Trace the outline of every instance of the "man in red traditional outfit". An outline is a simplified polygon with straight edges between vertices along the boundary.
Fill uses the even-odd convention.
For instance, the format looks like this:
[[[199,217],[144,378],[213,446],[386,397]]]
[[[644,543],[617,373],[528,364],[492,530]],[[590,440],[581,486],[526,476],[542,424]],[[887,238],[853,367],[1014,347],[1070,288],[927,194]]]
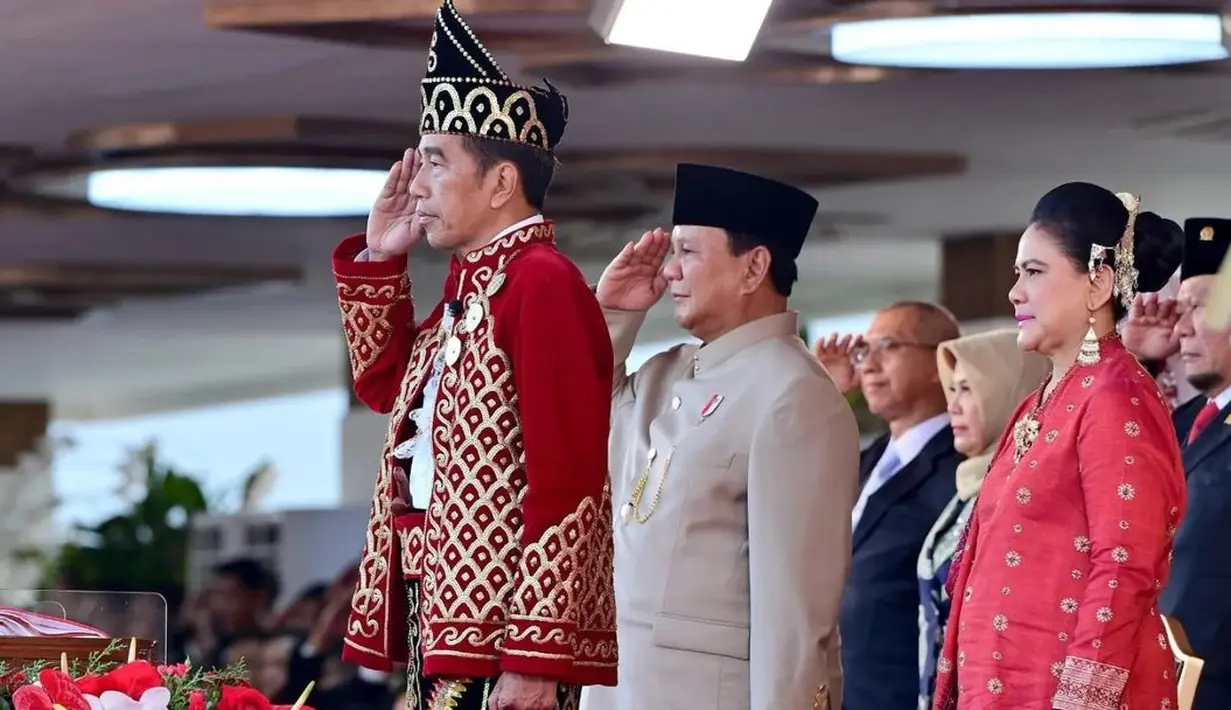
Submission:
[[[405,661],[409,667],[409,709],[544,710],[576,708],[582,685],[615,685],[616,651],[610,504],[606,492],[612,350],[603,315],[581,273],[554,245],[554,225],[539,214],[556,164],[553,153],[567,123],[567,99],[553,88],[514,86],[448,0],[437,13],[422,92],[421,142],[395,165],[370,214],[366,234],[345,239],[334,252],[333,265],[357,395],[369,408],[392,414],[346,637],[345,659],[379,670]],[[424,237],[432,248],[453,252],[443,297],[427,317],[415,322],[407,251]]]

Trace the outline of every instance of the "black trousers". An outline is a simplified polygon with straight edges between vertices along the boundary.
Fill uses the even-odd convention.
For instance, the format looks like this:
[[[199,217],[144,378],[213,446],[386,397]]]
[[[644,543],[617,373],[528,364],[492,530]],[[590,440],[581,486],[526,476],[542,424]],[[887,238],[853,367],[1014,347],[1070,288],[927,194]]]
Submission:
[[[419,615],[420,592],[417,580],[407,582],[409,627],[408,649],[409,654],[406,710],[488,710],[488,703],[496,683],[497,677],[454,679],[425,678],[421,672],[423,661],[419,635]],[[557,710],[580,710],[581,686],[560,685],[557,694]]]

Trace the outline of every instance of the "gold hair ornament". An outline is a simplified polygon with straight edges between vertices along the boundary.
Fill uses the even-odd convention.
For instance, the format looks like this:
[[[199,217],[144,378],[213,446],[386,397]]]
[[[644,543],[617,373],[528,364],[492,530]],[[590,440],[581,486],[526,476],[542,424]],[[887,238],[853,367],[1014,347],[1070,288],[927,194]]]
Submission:
[[[1120,239],[1113,249],[1114,274],[1113,295],[1119,298],[1121,303],[1126,309],[1130,308],[1137,293],[1139,272],[1134,263],[1135,224],[1140,211],[1140,197],[1130,193],[1116,193],[1129,214],[1126,226]],[[1095,278],[1097,268],[1105,263],[1107,250],[1112,247],[1097,244],[1093,244],[1087,270],[1092,282]]]

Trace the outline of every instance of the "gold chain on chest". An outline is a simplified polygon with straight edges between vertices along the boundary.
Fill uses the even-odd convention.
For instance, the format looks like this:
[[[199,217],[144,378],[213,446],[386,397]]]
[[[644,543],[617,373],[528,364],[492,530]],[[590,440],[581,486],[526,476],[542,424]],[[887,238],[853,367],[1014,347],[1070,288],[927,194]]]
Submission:
[[[631,521],[640,524],[645,524],[653,514],[660,502],[676,447],[672,446],[668,451],[664,460],[663,471],[648,510],[643,515],[640,510],[641,503],[653,469],[654,462],[657,457],[657,450],[652,447],[648,450],[646,467],[635,483],[629,499],[621,508],[620,513],[621,519],[626,523]],[[724,399],[722,395],[713,395],[703,408],[692,428],[697,428],[714,412]]]
[[[676,447],[672,446],[664,460],[663,471],[648,510],[644,515],[640,512],[640,505],[651,474],[657,453],[653,447],[648,451],[646,468],[637,480],[631,493],[629,501],[621,507],[621,518],[626,522],[632,520],[639,524],[645,524],[650,518],[659,504]]]

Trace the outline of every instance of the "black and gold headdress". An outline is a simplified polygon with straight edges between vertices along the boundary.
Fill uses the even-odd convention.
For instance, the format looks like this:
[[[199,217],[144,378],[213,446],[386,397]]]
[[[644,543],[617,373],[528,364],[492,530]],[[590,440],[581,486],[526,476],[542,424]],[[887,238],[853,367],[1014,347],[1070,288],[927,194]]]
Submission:
[[[446,0],[437,12],[429,50],[427,73],[421,84],[422,115],[420,125],[420,134],[445,133],[466,135],[513,142],[552,152],[562,137],[568,118],[567,98],[547,81],[544,87],[521,87],[512,82],[457,11],[452,0]]]
[[[1098,244],[1092,245],[1088,266],[1091,281],[1095,278],[1096,269],[1107,262],[1107,252],[1112,251],[1114,269],[1113,296],[1118,297],[1124,308],[1129,309],[1137,293],[1139,273],[1134,260],[1136,222],[1140,212],[1141,197],[1131,193],[1115,193],[1128,212],[1127,224],[1119,240],[1114,246]]]

